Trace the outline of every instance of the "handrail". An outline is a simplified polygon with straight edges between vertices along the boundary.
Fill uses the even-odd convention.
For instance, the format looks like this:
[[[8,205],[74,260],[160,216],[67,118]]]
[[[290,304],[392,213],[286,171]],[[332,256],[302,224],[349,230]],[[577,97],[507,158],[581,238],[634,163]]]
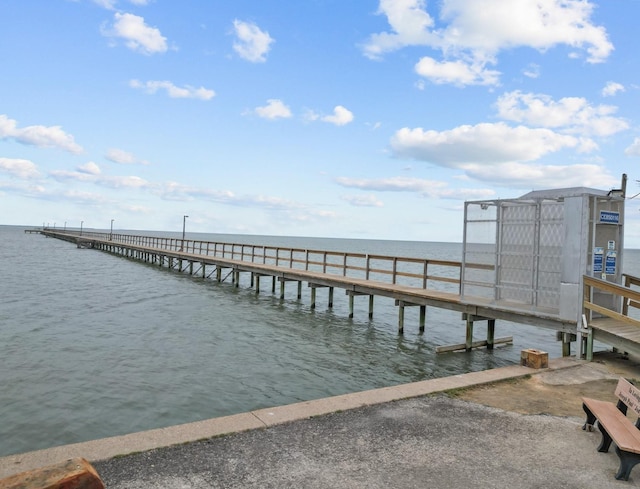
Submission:
[[[636,277],[628,274],[624,274],[622,275],[625,287],[629,288],[632,286],[640,286],[640,277]],[[623,314],[628,315],[629,306],[640,309],[640,301],[632,300],[631,299],[623,302],[623,306],[622,310]]]
[[[635,325],[640,327],[640,321],[628,316],[628,307],[639,307],[640,303],[640,291],[633,290],[626,286],[620,285],[586,275],[583,278],[584,291],[583,296],[583,309],[589,324],[591,321],[593,312],[627,323]],[[610,309],[596,304],[592,302],[594,288],[623,298],[623,303],[622,314]]]
[[[75,236],[80,236],[125,244],[213,257],[312,271],[321,271],[325,273],[380,281],[426,288],[430,282],[457,285],[459,294],[462,263],[458,261],[440,260],[346,252],[281,247],[240,243],[201,241],[176,238],[89,231],[65,230],[45,228],[44,231]],[[491,266],[466,264],[471,267],[486,268]]]

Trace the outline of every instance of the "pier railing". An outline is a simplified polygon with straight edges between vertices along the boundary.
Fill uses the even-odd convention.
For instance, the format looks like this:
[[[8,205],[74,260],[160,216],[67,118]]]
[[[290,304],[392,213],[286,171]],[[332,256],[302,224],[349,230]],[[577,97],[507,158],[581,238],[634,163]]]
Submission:
[[[390,256],[360,253],[269,246],[240,243],[191,240],[181,238],[84,231],[81,236],[124,244],[200,256],[213,257],[330,274],[420,288],[432,288],[445,291],[459,293],[460,287],[461,262],[457,261]],[[79,235],[78,231],[67,231],[66,234]],[[486,264],[477,266],[487,268]]]
[[[583,276],[584,294],[583,308],[588,321],[591,320],[592,313],[596,313],[602,316],[631,324],[640,328],[640,321],[629,316],[629,308],[640,308],[640,291],[630,289],[631,285],[640,286],[640,278],[635,277],[628,275],[624,275],[624,286],[616,284],[585,275]],[[595,291],[610,293],[622,299],[622,312],[620,313],[606,307],[593,303],[593,295]]]

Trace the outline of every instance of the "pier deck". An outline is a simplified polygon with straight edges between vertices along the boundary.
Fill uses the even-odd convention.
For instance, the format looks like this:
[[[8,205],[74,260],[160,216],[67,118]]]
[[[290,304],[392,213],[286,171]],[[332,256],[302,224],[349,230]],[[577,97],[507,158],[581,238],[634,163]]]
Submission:
[[[41,234],[73,242],[79,247],[93,248],[207,278],[213,275],[219,283],[229,277],[237,287],[242,273],[251,273],[251,285],[260,294],[260,277],[272,277],[272,292],[276,293],[276,282],[280,282],[280,297],[284,298],[285,285],[289,282],[298,282],[298,299],[301,298],[302,283],[306,282],[311,291],[311,307],[315,308],[317,288],[329,287],[329,307],[332,307],[334,288],[343,289],[349,297],[349,316],[353,317],[355,296],[369,296],[369,317],[373,315],[374,296],[392,298],[398,308],[398,333],[404,333],[404,307],[416,306],[420,308],[420,332],[424,331],[426,306],[460,312],[466,320],[466,351],[479,345],[492,348],[494,343],[510,339],[496,340],[494,336],[495,320],[503,320],[555,330],[563,343],[563,355],[570,355],[570,343],[576,334],[576,322],[559,319],[552,311],[534,310],[518,310],[517,305],[484,300],[463,300],[459,292],[461,262],[382,256],[326,251],[279,248],[241,244],[219,243],[106,233],[83,233],[46,229]],[[586,338],[587,356],[593,347],[593,339],[640,355],[640,326],[625,315],[623,321],[618,317],[610,320],[590,319],[587,329],[581,330]],[[487,341],[473,341],[473,324],[477,321],[487,321]],[[635,293],[634,300],[640,303],[640,294]],[[623,292],[630,289],[622,286]]]

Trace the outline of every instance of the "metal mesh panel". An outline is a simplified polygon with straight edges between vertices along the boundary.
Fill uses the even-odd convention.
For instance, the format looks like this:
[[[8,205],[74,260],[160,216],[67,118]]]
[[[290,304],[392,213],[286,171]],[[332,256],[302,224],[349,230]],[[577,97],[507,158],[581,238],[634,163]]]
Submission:
[[[499,201],[466,204],[465,239],[463,251],[464,266],[463,271],[462,296],[465,301],[472,302],[474,297],[507,304],[511,307],[529,310],[540,308],[546,311],[558,311],[559,301],[562,246],[564,235],[564,203],[553,200]],[[474,268],[475,264],[492,265],[491,269]]]

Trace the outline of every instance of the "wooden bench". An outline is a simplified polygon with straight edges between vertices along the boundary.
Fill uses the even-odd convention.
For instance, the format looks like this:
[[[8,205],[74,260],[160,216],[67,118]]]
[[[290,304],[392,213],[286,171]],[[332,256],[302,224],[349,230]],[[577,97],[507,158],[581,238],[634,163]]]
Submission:
[[[625,379],[621,378],[616,386],[615,395],[619,398],[617,405],[611,402],[586,398],[582,398],[584,410],[587,416],[583,429],[591,432],[597,419],[598,427],[602,434],[602,440],[598,448],[598,452],[608,452],[612,440],[616,445],[615,449],[620,461],[620,466],[615,479],[628,481],[632,468],[640,462],[640,391]],[[638,418],[634,424],[626,415],[629,407]]]

